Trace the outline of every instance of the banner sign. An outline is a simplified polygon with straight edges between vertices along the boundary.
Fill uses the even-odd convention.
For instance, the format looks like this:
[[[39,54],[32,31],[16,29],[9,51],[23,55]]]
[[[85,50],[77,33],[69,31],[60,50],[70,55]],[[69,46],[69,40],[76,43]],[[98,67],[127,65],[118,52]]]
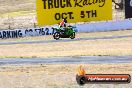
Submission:
[[[55,24],[59,23],[62,19],[67,19],[68,23],[83,22],[94,21],[107,20],[111,20],[112,18],[112,0],[37,0],[37,12],[38,24],[39,26]]]
[[[125,0],[125,18],[127,19],[128,18],[132,18],[132,0]]]
[[[42,27],[40,28],[36,28],[22,29],[8,30],[1,30],[0,33],[0,39],[13,38],[25,37],[30,36],[35,36],[48,35],[52,35],[55,31],[50,27]]]

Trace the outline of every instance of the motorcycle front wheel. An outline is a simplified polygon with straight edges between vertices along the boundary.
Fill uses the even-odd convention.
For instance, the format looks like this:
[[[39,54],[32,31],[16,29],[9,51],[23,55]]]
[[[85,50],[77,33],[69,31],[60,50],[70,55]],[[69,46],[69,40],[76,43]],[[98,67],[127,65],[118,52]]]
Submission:
[[[70,37],[72,39],[76,38],[75,37],[75,33],[74,31]]]

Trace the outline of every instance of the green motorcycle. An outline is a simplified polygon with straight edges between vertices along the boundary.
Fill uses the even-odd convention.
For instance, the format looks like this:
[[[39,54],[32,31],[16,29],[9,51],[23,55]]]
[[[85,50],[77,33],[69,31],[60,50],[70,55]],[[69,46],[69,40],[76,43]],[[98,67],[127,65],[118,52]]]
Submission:
[[[76,27],[70,26],[62,28],[64,29],[63,31],[61,27],[57,28],[52,27],[54,28],[52,28],[55,32],[53,34],[53,38],[57,40],[60,38],[69,38],[74,39],[75,37],[75,32],[74,28]]]

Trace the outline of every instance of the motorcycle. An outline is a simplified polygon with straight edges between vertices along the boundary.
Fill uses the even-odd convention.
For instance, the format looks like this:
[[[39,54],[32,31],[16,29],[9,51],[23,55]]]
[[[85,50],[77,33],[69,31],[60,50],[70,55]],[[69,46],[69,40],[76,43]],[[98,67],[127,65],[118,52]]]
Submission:
[[[62,27],[64,28],[60,27],[56,28],[52,27],[52,28],[55,32],[53,34],[53,38],[57,40],[60,38],[69,38],[74,39],[75,37],[75,32],[74,28],[76,27],[70,26],[66,27]],[[65,30],[62,30],[63,29]]]

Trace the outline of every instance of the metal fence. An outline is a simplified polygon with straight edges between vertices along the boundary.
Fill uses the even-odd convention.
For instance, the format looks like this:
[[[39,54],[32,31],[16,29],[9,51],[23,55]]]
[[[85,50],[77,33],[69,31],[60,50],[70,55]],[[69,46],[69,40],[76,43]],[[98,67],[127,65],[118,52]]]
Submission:
[[[37,27],[37,20],[36,13],[32,13],[32,14],[25,16],[14,17],[10,17],[10,15],[9,15],[6,17],[0,17],[0,29],[17,29],[18,27],[18,29],[22,28],[20,29],[25,28],[32,28]],[[113,19],[114,21],[119,20],[124,20],[125,18],[125,13],[124,8],[125,8],[124,4],[124,0],[112,0],[113,4],[112,2],[113,8],[112,7],[113,11]]]

